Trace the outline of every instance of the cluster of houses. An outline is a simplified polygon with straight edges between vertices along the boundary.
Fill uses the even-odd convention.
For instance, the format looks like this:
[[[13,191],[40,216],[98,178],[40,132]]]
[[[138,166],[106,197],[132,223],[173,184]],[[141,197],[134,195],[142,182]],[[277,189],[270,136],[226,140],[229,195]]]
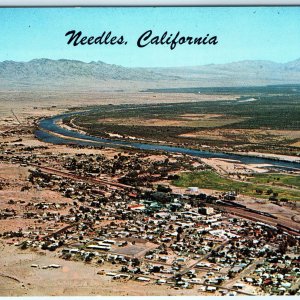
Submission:
[[[298,253],[297,249],[295,249],[294,253],[288,255],[276,250],[268,253],[265,260],[257,265],[255,269],[251,275],[244,278],[244,281],[256,286],[259,286],[266,294],[273,295],[283,295],[287,293],[291,295],[298,295],[300,294],[299,290],[300,286],[299,280],[300,272],[300,257]]]
[[[27,246],[36,247],[51,251],[58,250],[65,259],[73,259],[101,265],[105,263],[121,267],[116,271],[104,272],[105,276],[110,276],[115,280],[134,280],[162,285],[166,284],[176,289],[197,287],[200,291],[230,294],[234,290],[238,293],[242,293],[246,286],[264,287],[267,279],[264,271],[270,269],[263,269],[263,274],[256,272],[259,268],[255,269],[255,276],[242,273],[252,266],[259,266],[269,260],[276,253],[297,253],[299,240],[266,224],[231,217],[207,203],[207,197],[197,194],[175,194],[165,188],[165,192],[154,190],[139,190],[129,191],[107,188],[104,194],[92,192],[95,187],[69,179],[64,179],[37,171],[31,173],[30,179],[33,185],[43,182],[45,187],[60,191],[64,196],[72,199],[73,204],[62,220],[69,225],[55,232],[48,233],[28,242]],[[293,272],[291,276],[284,277],[283,285],[275,291],[262,288],[264,292],[278,294],[289,293],[290,289],[297,281],[300,274]],[[245,282],[227,287],[226,281],[236,278]],[[52,205],[51,203],[39,203],[39,209]],[[45,212],[42,217],[56,218]],[[288,288],[287,280],[291,280]],[[261,281],[256,277],[261,275]]]
[[[103,276],[109,276],[114,280],[131,280],[169,286],[175,289],[195,288],[202,292],[226,295],[262,293],[278,295],[299,293],[298,283],[300,279],[299,253],[299,239],[281,230],[263,223],[250,221],[232,216],[220,210],[217,201],[231,201],[236,196],[229,193],[224,195],[222,199],[204,193],[196,187],[191,187],[184,193],[175,193],[168,186],[154,184],[163,179],[174,179],[177,171],[200,169],[204,167],[201,163],[195,164],[195,159],[180,155],[162,155],[163,159],[149,159],[149,155],[142,153],[117,154],[111,158],[98,154],[84,154],[38,155],[39,149],[29,149],[19,146],[23,151],[21,156],[14,150],[2,157],[5,161],[15,162],[30,167],[26,190],[47,190],[59,193],[65,201],[53,201],[46,199],[28,202],[20,216],[12,209],[1,209],[0,218],[12,218],[19,217],[35,220],[37,225],[1,235],[7,239],[19,237],[18,246],[22,248],[35,248],[44,251],[57,251],[62,258],[70,260],[81,260],[87,263],[95,264],[104,270],[98,273]],[[49,172],[41,167],[45,165],[54,168],[60,168],[72,176]],[[104,179],[103,183],[94,183],[90,178],[99,178]],[[125,187],[109,184],[109,181],[121,183]]]
[[[174,179],[173,173],[175,173],[182,169],[189,170],[199,169],[205,168],[205,165],[198,162],[195,166],[195,160],[187,156],[170,155],[166,155],[164,159],[159,160],[149,159],[149,155],[137,152],[131,155],[119,153],[112,158],[108,158],[103,155],[87,154],[78,154],[72,157],[66,157],[62,164],[65,169],[74,173],[77,175],[90,176],[95,178],[100,177],[117,178],[119,182],[125,184],[136,187],[145,187],[152,188],[154,182],[163,179]]]

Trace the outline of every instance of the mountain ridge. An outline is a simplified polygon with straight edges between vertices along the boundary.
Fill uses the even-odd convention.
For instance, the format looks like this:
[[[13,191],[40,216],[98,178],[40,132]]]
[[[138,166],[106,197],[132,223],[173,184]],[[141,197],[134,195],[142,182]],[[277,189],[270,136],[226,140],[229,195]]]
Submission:
[[[280,63],[267,60],[244,60],[235,62],[220,64],[210,64],[197,66],[175,67],[135,67],[131,68],[113,64],[106,63],[100,60],[96,61],[86,62],[62,58],[57,60],[45,58],[37,58],[26,62],[19,62],[11,60],[6,60],[0,63],[0,83],[5,82],[10,84],[25,83],[31,85],[41,82],[55,83],[60,82],[62,85],[67,82],[118,81],[125,81],[148,82],[150,83],[167,81],[175,83],[180,81],[182,84],[190,82],[201,85],[209,83],[219,86],[231,84],[232,85],[246,85],[252,84],[256,85],[265,84],[277,84],[300,83],[300,58],[284,63]]]

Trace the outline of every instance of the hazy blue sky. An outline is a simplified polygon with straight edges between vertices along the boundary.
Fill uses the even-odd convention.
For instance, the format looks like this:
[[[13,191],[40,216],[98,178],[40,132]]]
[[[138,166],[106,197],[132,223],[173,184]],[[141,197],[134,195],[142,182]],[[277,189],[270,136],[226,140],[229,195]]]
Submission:
[[[270,60],[278,62],[286,62],[300,57],[300,7],[280,7],[200,8],[165,8],[160,8],[30,8],[0,9],[0,61],[7,60],[26,61],[36,58],[47,58],[58,59],[62,58],[82,60],[87,62],[100,60],[109,63],[127,66],[173,66],[196,65],[215,63],[223,63],[242,60],[255,59]],[[217,35],[219,43],[215,46],[179,45],[173,50],[166,46],[149,46],[142,48],[136,47],[136,41],[140,35],[148,29],[152,29],[155,34],[161,35],[166,31],[175,34],[178,30],[183,35],[196,36]],[[66,32],[73,29],[82,31],[86,35],[99,35],[104,31],[111,31],[116,35],[124,35],[128,42],[126,46],[122,45],[108,46],[103,45],[81,46],[74,47],[67,44]]]

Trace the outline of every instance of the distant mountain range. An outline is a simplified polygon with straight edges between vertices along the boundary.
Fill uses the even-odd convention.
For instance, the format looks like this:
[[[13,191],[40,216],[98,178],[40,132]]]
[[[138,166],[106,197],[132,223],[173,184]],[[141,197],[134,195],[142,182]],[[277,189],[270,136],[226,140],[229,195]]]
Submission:
[[[58,60],[44,59],[35,59],[28,62],[5,61],[0,63],[0,78],[14,80],[22,80],[26,81],[35,80],[53,80],[76,79],[114,80],[158,80],[163,78],[162,75],[149,71],[140,69],[140,70],[132,68],[126,68],[121,66],[105,63],[100,61],[87,63],[81,61],[62,59]]]
[[[229,79],[234,81],[238,79],[248,81],[252,79],[267,81],[281,81],[285,82],[297,80],[297,82],[300,82],[300,59],[299,59],[286,63],[278,63],[270,61],[260,60],[248,60],[224,64],[212,64],[200,66],[186,67],[162,68],[147,69],[170,76],[174,75],[191,80],[191,79],[198,80],[210,78],[216,82]]]
[[[295,60],[287,63],[277,63],[270,61],[249,60],[224,64],[212,64],[200,66],[186,67],[156,68],[128,68],[116,65],[105,63],[101,61],[86,63],[81,61],[62,59],[58,60],[44,59],[35,59],[28,62],[24,62],[6,61],[0,62],[0,87],[7,84],[11,86],[20,84],[33,85],[39,84],[40,85],[44,82],[63,85],[67,81],[75,84],[78,82],[129,81],[144,82],[153,83],[159,83],[159,85],[172,86],[177,84],[181,86],[228,86],[251,85],[279,84],[300,83],[300,59]]]

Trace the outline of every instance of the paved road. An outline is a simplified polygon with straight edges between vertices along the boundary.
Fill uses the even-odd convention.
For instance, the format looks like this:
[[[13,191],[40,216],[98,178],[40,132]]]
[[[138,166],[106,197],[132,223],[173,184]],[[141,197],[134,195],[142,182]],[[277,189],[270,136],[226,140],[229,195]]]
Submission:
[[[222,283],[224,284],[220,285],[225,288],[229,288],[230,287],[236,282],[240,280],[242,279],[240,278],[246,277],[252,273],[255,269],[257,265],[258,264],[263,262],[264,258],[260,258],[256,260],[242,271],[239,273],[232,279],[230,279]]]

